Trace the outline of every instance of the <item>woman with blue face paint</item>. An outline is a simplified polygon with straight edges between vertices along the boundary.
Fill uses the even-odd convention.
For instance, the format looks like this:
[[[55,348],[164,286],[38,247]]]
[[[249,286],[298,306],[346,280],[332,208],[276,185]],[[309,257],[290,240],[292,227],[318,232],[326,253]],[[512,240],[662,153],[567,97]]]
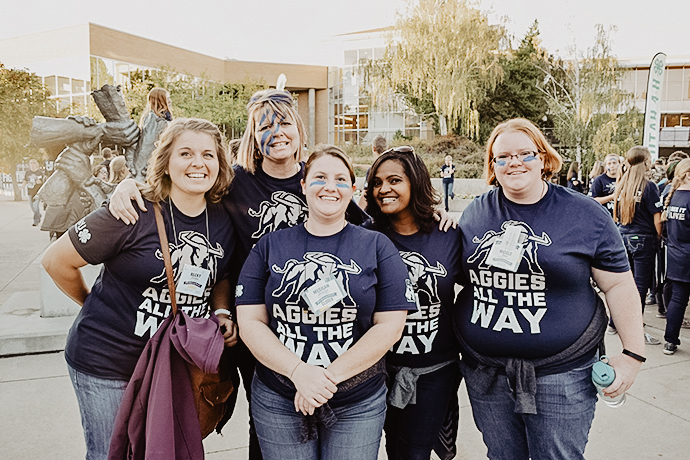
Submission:
[[[461,371],[466,382],[474,419],[486,445],[489,459],[582,459],[595,410],[596,390],[591,380],[591,371],[605,334],[607,319],[603,303],[591,286],[590,279],[594,279],[605,297],[611,314],[616,323],[624,350],[621,355],[611,357],[609,363],[615,370],[615,381],[603,391],[606,396],[619,396],[631,386],[644,359],[644,339],[639,301],[623,244],[613,221],[604,208],[584,195],[546,181],[562,164],[561,158],[537,127],[526,119],[514,119],[497,125],[487,143],[486,158],[487,182],[498,187],[474,200],[463,213],[459,223],[462,235],[462,264],[465,286],[458,296],[453,315],[454,328],[462,349]]]
[[[263,455],[267,459],[376,459],[386,411],[386,395],[384,354],[400,337],[408,310],[416,310],[407,279],[407,271],[396,249],[384,235],[348,223],[344,216],[353,196],[354,171],[348,157],[335,145],[316,148],[306,164],[302,187],[310,210],[305,224],[264,236],[252,250],[242,270],[237,287],[237,315],[242,338],[259,362],[252,385],[252,411]]]
[[[367,209],[373,218],[373,228],[389,237],[399,252],[408,270],[408,276],[418,310],[409,312],[402,338],[387,352],[386,361],[389,378],[388,406],[384,428],[386,435],[386,449],[389,460],[428,460],[440,437],[444,446],[454,446],[456,441],[458,416],[457,392],[460,382],[459,357],[459,345],[453,330],[451,317],[455,293],[455,284],[460,282],[461,268],[460,230],[455,228],[445,232],[437,228],[433,215],[440,199],[433,188],[427,167],[411,148],[405,146],[387,150],[371,166],[369,187],[366,194]],[[446,459],[445,452],[437,451],[438,456]],[[453,420],[448,425],[444,425],[445,420]]]
[[[262,236],[278,230],[293,227],[305,221],[307,214],[307,206],[301,183],[303,179],[306,131],[302,120],[294,106],[291,94],[281,90],[270,89],[260,91],[254,94],[247,105],[248,115],[247,127],[242,137],[234,169],[235,177],[232,185],[223,197],[221,202],[232,220],[237,241],[235,255],[235,272],[231,274],[231,282],[235,284],[241,268],[250,251]],[[125,180],[120,184],[111,198],[110,209],[113,215],[127,222],[134,222],[139,217],[130,200],[137,200],[141,209],[146,210],[134,180]],[[241,341],[236,348],[237,358],[247,398],[251,401],[250,394],[256,361]],[[261,459],[261,453],[253,426],[253,420],[250,416],[250,435],[249,458],[253,460]],[[348,208],[348,220],[357,225],[362,223],[365,216],[353,202]]]

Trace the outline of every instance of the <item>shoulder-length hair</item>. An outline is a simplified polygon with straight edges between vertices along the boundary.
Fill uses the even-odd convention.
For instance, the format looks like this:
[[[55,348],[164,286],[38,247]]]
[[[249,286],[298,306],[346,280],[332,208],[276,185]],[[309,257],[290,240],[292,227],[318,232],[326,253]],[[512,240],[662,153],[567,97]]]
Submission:
[[[635,213],[635,204],[640,202],[642,194],[649,181],[646,176],[650,166],[648,162],[651,158],[650,152],[646,147],[640,146],[634,146],[626,153],[625,160],[621,166],[616,183],[613,202],[615,203],[613,211],[613,217],[615,221],[625,225],[630,224],[633,220]]]
[[[566,178],[567,180],[576,179],[578,178],[579,169],[579,165],[577,161],[573,161],[570,165],[567,174]]]
[[[378,202],[374,197],[375,179],[378,170],[385,161],[395,161],[401,165],[410,183],[410,200],[408,207],[414,218],[416,224],[420,231],[427,233],[431,232],[435,223],[434,214],[436,207],[440,205],[441,201],[440,197],[431,184],[430,174],[425,164],[411,147],[398,147],[385,152],[376,159],[372,165],[369,174],[370,181],[366,193],[367,211],[373,218],[375,228],[380,231],[388,231],[392,226],[390,216],[382,212]]]
[[[667,215],[666,211],[671,201],[672,196],[675,192],[690,174],[690,159],[686,158],[677,163],[675,167],[675,171],[673,179],[671,184],[671,188],[664,202],[664,211],[662,214],[662,220],[667,220]]]
[[[603,162],[599,160],[596,160],[594,164],[590,173],[589,176],[592,179],[604,173],[605,168]]]
[[[563,163],[562,157],[558,153],[548,142],[542,132],[533,123],[526,119],[522,118],[516,118],[504,122],[496,126],[492,132],[487,142],[485,162],[487,184],[496,186],[500,185],[496,178],[493,159],[493,146],[498,136],[507,132],[519,132],[528,136],[533,142],[542,156],[544,165],[542,172],[542,178],[546,180],[554,173],[560,171]]]
[[[169,93],[165,88],[155,87],[148,92],[146,107],[140,119],[140,125],[149,113],[152,112],[159,117],[167,119],[166,112],[172,114],[172,108],[168,105]]]
[[[168,169],[174,143],[184,131],[189,131],[205,133],[212,137],[215,144],[219,166],[218,176],[213,186],[205,194],[206,199],[211,202],[218,202],[227,191],[234,177],[234,172],[228,161],[224,137],[216,125],[206,120],[193,118],[179,118],[172,121],[162,133],[148,163],[146,181],[146,185],[142,191],[143,197],[155,203],[169,198],[172,181],[168,173]]]
[[[290,120],[295,124],[300,137],[295,154],[295,161],[299,162],[304,159],[305,153],[303,145],[306,139],[306,129],[302,120],[294,106],[293,100],[290,94],[284,90],[271,89],[255,92],[247,105],[248,117],[246,129],[242,137],[237,157],[236,163],[248,172],[254,174],[263,157],[260,146],[256,139],[256,131],[258,127],[257,117],[266,109],[276,115],[277,120]]]
[[[354,184],[356,179],[353,165],[348,155],[341,149],[335,145],[325,144],[319,144],[314,149],[310,155],[305,165],[303,176],[305,181],[308,174],[314,162],[320,158],[328,155],[337,158],[343,162],[348,170],[348,173],[352,184]]]
[[[128,176],[129,172],[126,164],[126,160],[124,156],[120,155],[112,159],[109,165],[110,169],[110,173],[108,182],[115,184],[118,184]]]

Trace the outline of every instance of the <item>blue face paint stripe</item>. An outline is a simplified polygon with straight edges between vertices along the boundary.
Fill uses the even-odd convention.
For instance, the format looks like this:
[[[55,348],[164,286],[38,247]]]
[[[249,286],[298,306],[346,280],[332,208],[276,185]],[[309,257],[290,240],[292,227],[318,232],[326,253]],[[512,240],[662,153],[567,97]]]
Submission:
[[[336,186],[340,188],[344,188],[349,189],[351,188],[350,185],[343,183],[336,183]]]
[[[310,187],[315,186],[325,186],[326,184],[326,182],[324,181],[314,181],[310,183]]]

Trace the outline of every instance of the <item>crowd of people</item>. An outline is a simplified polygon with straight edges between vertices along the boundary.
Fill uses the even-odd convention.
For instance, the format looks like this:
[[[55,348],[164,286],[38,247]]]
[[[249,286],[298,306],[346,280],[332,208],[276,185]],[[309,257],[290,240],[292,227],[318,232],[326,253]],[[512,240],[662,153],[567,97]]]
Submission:
[[[619,335],[624,352],[606,359],[615,371],[615,380],[602,393],[612,398],[630,389],[645,358],[645,344],[660,343],[644,331],[642,318],[647,292],[660,293],[667,322],[664,353],[676,352],[690,292],[688,213],[690,206],[690,159],[668,162],[666,191],[650,180],[651,159],[647,148],[633,147],[622,160],[616,155],[606,156],[586,195],[578,163],[571,163],[567,188],[552,184],[551,177],[562,169],[563,159],[534,124],[521,118],[499,123],[488,139],[484,161],[489,192],[473,200],[455,224],[443,210],[453,196],[454,165],[448,156],[442,169],[443,196],[433,189],[428,168],[410,146],[395,147],[376,153],[359,207],[354,201],[355,173],[349,157],[337,146],[321,145],[305,151],[306,129],[289,93],[273,89],[256,92],[249,100],[247,128],[231,154],[219,129],[206,120],[180,118],[172,120],[168,96],[159,94],[141,124],[155,116],[166,122],[145,169],[145,184],[140,183],[118,156],[93,171],[118,185],[108,205],[80,220],[48,249],[42,263],[57,285],[83,307],[70,331],[65,355],[81,413],[88,459],[120,458],[122,437],[111,438],[130,379],[171,310],[167,276],[175,278],[177,303],[188,321],[212,321],[225,344],[249,402],[249,459],[376,459],[383,432],[388,459],[429,459],[433,450],[443,459],[453,458],[459,429],[458,388],[464,377],[474,417],[491,459],[572,459],[583,458],[598,396],[591,379],[592,365],[602,358],[606,327]],[[171,275],[167,275],[153,208],[159,206],[172,260]],[[104,269],[92,288],[83,283],[78,267],[103,262]],[[654,270],[663,251],[666,270]],[[184,458],[175,446],[173,458]]]

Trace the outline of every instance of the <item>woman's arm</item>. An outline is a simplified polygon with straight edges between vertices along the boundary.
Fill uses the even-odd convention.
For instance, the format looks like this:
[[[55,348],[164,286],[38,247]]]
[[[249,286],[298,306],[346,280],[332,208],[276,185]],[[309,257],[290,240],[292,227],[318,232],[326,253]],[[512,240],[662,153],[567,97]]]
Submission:
[[[209,300],[211,308],[215,311],[220,309],[229,310],[230,289],[231,285],[229,279],[225,278],[216,284],[213,289]],[[225,327],[225,331],[223,334],[225,346],[230,347],[236,345],[238,338],[238,331],[236,326],[232,319],[226,314],[222,313],[217,315],[221,327]]]
[[[57,241],[50,246],[44,255],[41,262],[46,271],[58,287],[68,296],[82,307],[90,291],[85,282],[79,268],[88,264],[76,250],[72,242],[69,237],[68,233],[64,233]]]
[[[653,216],[654,220],[654,226],[657,232],[657,236],[660,237],[662,234],[662,215],[659,211],[659,213],[655,213]]]
[[[265,305],[237,305],[237,317],[241,337],[256,359],[271,370],[287,377],[293,382],[297,390],[311,406],[318,407],[327,402],[337,390],[334,377],[329,370],[316,366],[308,365],[282,344],[268,326],[268,316]]]
[[[131,201],[135,199],[139,207],[143,212],[147,211],[143,198],[135,180],[128,178],[118,184],[110,199],[108,208],[112,215],[127,224],[132,224],[136,223],[139,217]]]
[[[374,314],[373,325],[351,348],[336,359],[328,368],[335,378],[334,382],[339,383],[362,372],[372,366],[382,358],[386,353],[401,337],[406,322],[407,310],[379,312]]]
[[[639,295],[636,288],[631,272],[615,273],[592,268],[592,277],[604,294],[613,320],[624,348],[640,356],[645,356],[644,334]],[[638,373],[642,363],[629,356],[621,354],[610,359],[609,363],[616,371],[615,381],[603,391],[608,396],[615,397],[627,391],[633,383]]]

